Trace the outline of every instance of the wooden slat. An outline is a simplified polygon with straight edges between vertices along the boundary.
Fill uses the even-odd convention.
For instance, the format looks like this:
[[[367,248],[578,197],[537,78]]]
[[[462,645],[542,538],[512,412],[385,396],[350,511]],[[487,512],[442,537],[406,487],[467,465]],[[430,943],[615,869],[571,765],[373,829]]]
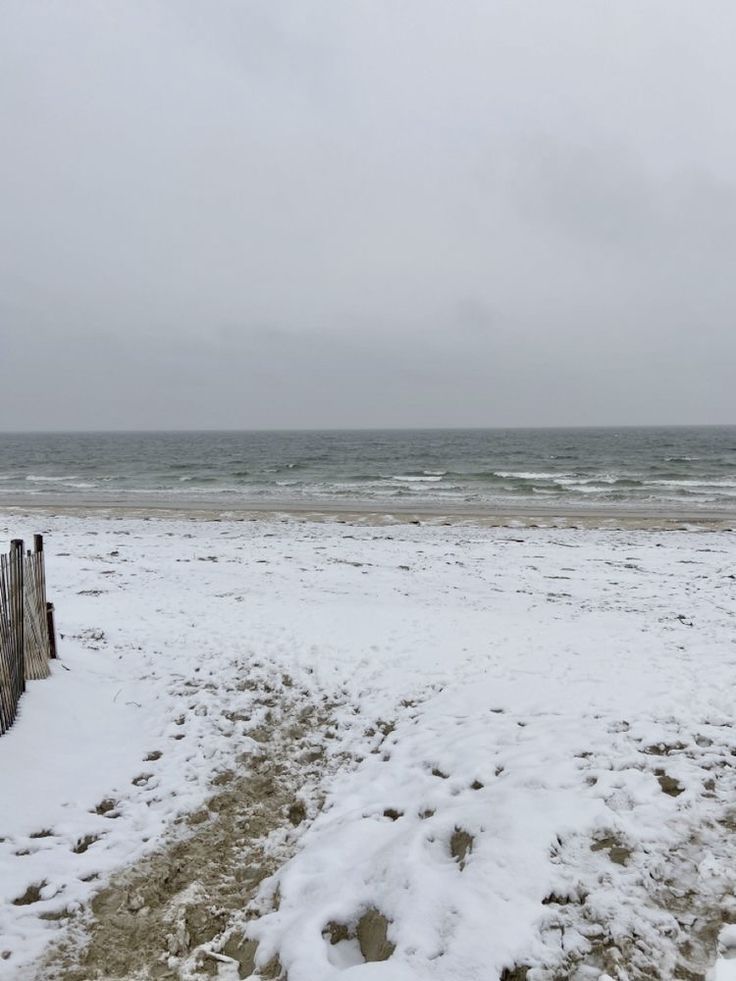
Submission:
[[[41,679],[49,676],[49,643],[48,639],[45,591],[42,586],[42,574],[43,552],[29,552],[25,558],[24,577],[24,611],[25,625],[24,634],[25,670],[27,679]]]
[[[7,731],[16,717],[18,701],[25,688],[24,639],[23,543],[19,540],[13,540],[9,556],[0,556],[0,733]]]
[[[15,659],[15,650],[10,619],[9,590],[9,557],[3,554],[0,558],[0,734],[4,733],[14,721],[17,703],[20,693],[17,689],[17,679],[14,667]]]
[[[24,569],[23,540],[17,539],[11,542],[11,549],[9,559],[9,580],[10,588],[11,620],[14,648],[14,667],[16,674],[20,674],[20,685],[21,691],[25,691],[25,627],[24,604]]]

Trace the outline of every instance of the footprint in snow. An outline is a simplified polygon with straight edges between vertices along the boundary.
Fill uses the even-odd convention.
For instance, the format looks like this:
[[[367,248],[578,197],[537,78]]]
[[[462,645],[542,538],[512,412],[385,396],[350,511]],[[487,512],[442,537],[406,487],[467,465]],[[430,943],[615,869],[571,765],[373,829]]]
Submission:
[[[90,846],[99,840],[103,836],[96,834],[88,834],[79,839],[78,840],[72,850],[73,853],[78,854],[83,854],[88,850]]]
[[[92,813],[112,819],[120,817],[118,811],[116,810],[117,802],[110,798],[106,798],[101,801],[91,813]]]
[[[43,900],[42,891],[48,884],[46,880],[42,880],[41,882],[30,885],[23,894],[12,901],[13,906],[24,906],[34,904]]]
[[[662,791],[669,796],[676,797],[683,793],[685,789],[677,780],[667,774],[664,770],[659,769],[654,772]]]
[[[457,863],[461,871],[465,868],[468,855],[472,852],[474,841],[474,836],[462,828],[456,827],[450,839],[450,853],[452,857]]]

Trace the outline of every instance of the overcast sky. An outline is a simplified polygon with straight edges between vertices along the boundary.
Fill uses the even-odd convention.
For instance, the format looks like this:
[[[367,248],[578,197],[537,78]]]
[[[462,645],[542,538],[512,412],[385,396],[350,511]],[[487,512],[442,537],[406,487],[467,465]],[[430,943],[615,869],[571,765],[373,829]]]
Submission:
[[[224,428],[685,423],[736,422],[736,3],[683,0],[458,0],[198,0],[1,0],[0,13],[0,428]]]

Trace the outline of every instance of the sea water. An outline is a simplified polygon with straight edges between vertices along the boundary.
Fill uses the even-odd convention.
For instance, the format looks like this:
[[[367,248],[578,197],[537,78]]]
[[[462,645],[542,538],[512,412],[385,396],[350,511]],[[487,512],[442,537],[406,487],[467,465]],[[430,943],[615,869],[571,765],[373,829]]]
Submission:
[[[230,506],[265,505],[372,505],[387,509],[416,505],[461,508],[502,506],[631,509],[736,511],[736,427],[337,431],[0,434],[0,503],[28,502],[91,503],[117,502]]]

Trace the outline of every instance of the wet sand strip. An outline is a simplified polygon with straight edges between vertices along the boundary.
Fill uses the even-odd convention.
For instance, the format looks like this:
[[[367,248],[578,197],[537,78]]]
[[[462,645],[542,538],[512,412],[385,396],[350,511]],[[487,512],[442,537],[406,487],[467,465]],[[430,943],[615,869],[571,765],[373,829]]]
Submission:
[[[492,527],[653,530],[691,530],[736,531],[736,510],[631,508],[623,506],[592,506],[588,508],[572,505],[474,505],[404,504],[397,506],[379,505],[374,502],[248,502],[220,507],[210,501],[199,502],[143,499],[138,504],[127,500],[105,501],[90,499],[76,501],[23,499],[12,498],[0,502],[0,512],[17,516],[43,515],[56,516],[161,519],[185,519],[205,521],[231,520],[238,521],[273,519],[361,524],[373,526],[400,524],[465,525]]]

